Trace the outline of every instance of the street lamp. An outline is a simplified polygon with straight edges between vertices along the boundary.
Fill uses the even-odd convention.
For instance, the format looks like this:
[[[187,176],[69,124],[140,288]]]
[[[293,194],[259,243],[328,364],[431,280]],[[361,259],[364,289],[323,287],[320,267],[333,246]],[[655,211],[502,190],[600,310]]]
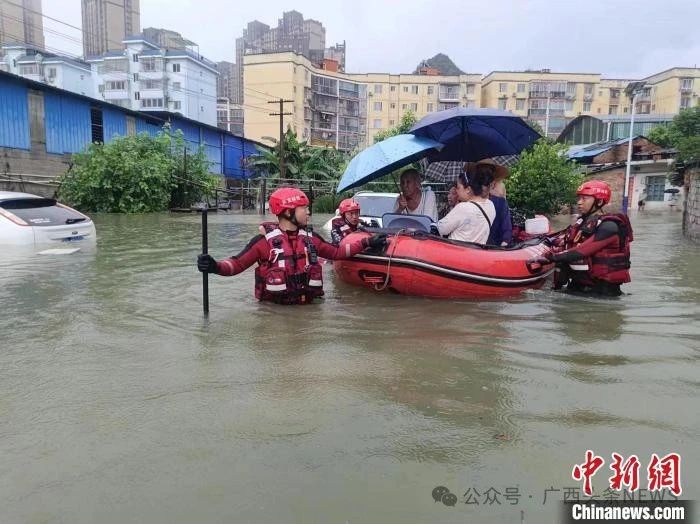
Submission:
[[[643,82],[631,82],[627,87],[625,91],[632,100],[631,116],[627,157],[625,178],[623,191],[622,208],[623,213],[627,214],[628,210],[629,194],[629,182],[631,167],[631,161],[633,145],[634,129],[633,130],[637,96],[643,91],[645,83]]]

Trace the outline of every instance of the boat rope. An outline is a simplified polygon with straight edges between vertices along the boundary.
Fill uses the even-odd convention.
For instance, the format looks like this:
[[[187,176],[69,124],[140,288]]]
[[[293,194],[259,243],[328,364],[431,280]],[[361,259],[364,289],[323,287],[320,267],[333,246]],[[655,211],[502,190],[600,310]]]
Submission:
[[[390,280],[390,273],[392,260],[397,246],[397,242],[398,236],[406,230],[402,228],[397,231],[393,237],[392,250],[388,260],[386,276],[383,284],[380,287],[378,284],[374,284],[374,289],[377,291],[382,291],[386,289]]]

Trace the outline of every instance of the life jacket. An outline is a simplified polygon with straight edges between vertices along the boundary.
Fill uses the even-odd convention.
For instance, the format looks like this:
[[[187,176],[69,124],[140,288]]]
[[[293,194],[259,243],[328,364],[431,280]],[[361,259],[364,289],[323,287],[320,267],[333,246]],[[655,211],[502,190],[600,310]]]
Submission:
[[[353,228],[350,224],[348,224],[342,216],[334,218],[331,222],[331,227],[332,231],[335,231],[337,235],[339,235],[341,239],[353,232],[357,230],[357,228]]]
[[[605,221],[614,221],[618,227],[618,244],[606,247],[592,255],[569,264],[572,279],[584,284],[589,284],[593,285],[600,282],[618,285],[632,281],[629,274],[630,262],[630,244],[633,240],[633,230],[627,215],[616,212],[616,214],[593,215],[585,218],[581,218],[567,230],[564,241],[564,248],[568,250],[574,248],[590,237],[594,235],[598,227]]]
[[[313,233],[302,228],[297,231],[296,241],[292,245],[288,235],[279,228],[279,224],[272,222],[266,222],[261,225],[266,232],[265,237],[270,249],[268,260],[260,263],[255,271],[255,297],[260,300],[267,300],[283,304],[299,304],[310,303],[313,298],[323,296],[323,282],[321,265],[319,264],[315,245],[313,243]]]

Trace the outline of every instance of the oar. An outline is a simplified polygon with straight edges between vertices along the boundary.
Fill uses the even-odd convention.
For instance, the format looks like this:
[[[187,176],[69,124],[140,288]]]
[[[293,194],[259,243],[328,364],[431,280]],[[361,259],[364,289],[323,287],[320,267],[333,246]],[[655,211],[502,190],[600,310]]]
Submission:
[[[202,212],[202,254],[208,254],[208,229],[207,216],[208,204],[205,202]],[[203,312],[206,317],[209,313],[208,275],[207,272],[202,272],[203,294]]]

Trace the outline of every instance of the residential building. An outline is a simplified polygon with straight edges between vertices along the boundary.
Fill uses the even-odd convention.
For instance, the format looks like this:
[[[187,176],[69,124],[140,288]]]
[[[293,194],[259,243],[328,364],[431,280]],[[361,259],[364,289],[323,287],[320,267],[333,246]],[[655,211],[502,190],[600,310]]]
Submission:
[[[569,122],[557,139],[557,142],[575,145],[590,144],[600,142],[606,142],[629,137],[631,118],[631,114],[617,115],[611,115],[596,116],[582,115]],[[635,114],[633,134],[638,135],[647,135],[654,127],[669,125],[675,115],[671,114]]]
[[[634,136],[632,144],[632,158],[630,164],[629,209],[637,209],[640,198],[645,194],[646,209],[663,209],[676,204],[676,200],[664,190],[673,187],[668,180],[668,171],[673,162],[674,151],[664,149],[643,136]],[[583,166],[585,177],[607,182],[612,190],[612,199],[606,208],[614,211],[621,208],[625,178],[629,138],[596,143],[584,146],[572,146],[568,153],[569,158]]]
[[[277,98],[295,100],[284,109],[294,114],[285,118],[285,126],[290,124],[299,136],[315,144],[332,146],[347,151],[372,143],[375,133],[397,125],[404,113],[411,111],[419,118],[431,112],[458,106],[469,107],[481,107],[481,76],[477,74],[464,74],[451,76],[412,74],[350,74],[317,67],[311,60],[299,54],[288,52],[246,55],[244,59],[245,70],[244,81],[246,92],[256,96],[244,105],[245,135],[257,140],[265,136],[278,136],[279,118],[269,115],[269,106],[264,102]]]
[[[340,70],[344,70],[345,60],[345,43],[336,45],[327,49],[325,45],[325,29],[321,22],[310,19],[305,19],[301,13],[294,11],[284,12],[276,27],[271,27],[259,21],[250,22],[240,38],[236,38],[236,64],[239,89],[232,101],[236,103],[243,103],[247,94],[243,90],[243,56],[250,54],[261,54],[283,52],[292,52],[303,55],[317,65],[321,64],[325,58],[335,60],[339,65]]]
[[[572,73],[553,73],[548,69],[517,72],[495,71],[485,76],[482,82],[482,107],[497,108],[510,111],[517,115],[537,123],[550,136],[556,138],[570,120],[582,114],[602,114],[602,100],[598,93],[601,80],[600,74]]]
[[[80,60],[47,52],[45,50],[18,44],[4,44],[0,52],[0,71],[8,72],[35,81],[40,82],[86,96],[94,96],[92,73],[90,64]]]
[[[45,48],[43,28],[43,21],[41,0],[0,0],[0,44],[9,43],[23,43],[34,47]]]
[[[596,115],[629,115],[631,106],[631,100],[626,91],[628,85],[632,82],[638,81],[635,79],[601,79],[600,84],[597,88],[599,97]]]
[[[700,106],[700,68],[687,68],[675,67],[639,80],[645,83],[643,90],[637,97],[637,103],[636,112],[641,114],[656,113],[666,113],[677,114],[681,109]]]
[[[123,40],[124,48],[120,51],[110,51],[98,57],[94,57],[87,60],[92,66],[96,97],[121,106],[135,110],[159,112],[165,111],[179,113],[188,118],[214,126],[217,122],[216,105],[216,89],[218,72],[214,63],[188,49],[163,49],[138,35]]]
[[[162,48],[169,49],[179,49],[194,48],[198,47],[196,43],[185,38],[178,32],[166,29],[150,27],[148,28],[144,28],[141,33],[145,39],[157,45]]]
[[[119,51],[123,49],[122,42],[127,36],[140,33],[140,0],[81,0],[84,58],[101,55],[109,51]]]
[[[235,93],[238,88],[237,84],[238,80],[236,76],[237,70],[235,64],[227,61],[221,61],[217,63],[217,67],[219,74],[217,80],[217,98],[225,98],[231,101],[235,99]]]
[[[217,127],[224,129],[238,136],[243,136],[244,132],[243,123],[243,107],[240,105],[231,103],[229,99],[224,97],[219,97],[217,100]]]

